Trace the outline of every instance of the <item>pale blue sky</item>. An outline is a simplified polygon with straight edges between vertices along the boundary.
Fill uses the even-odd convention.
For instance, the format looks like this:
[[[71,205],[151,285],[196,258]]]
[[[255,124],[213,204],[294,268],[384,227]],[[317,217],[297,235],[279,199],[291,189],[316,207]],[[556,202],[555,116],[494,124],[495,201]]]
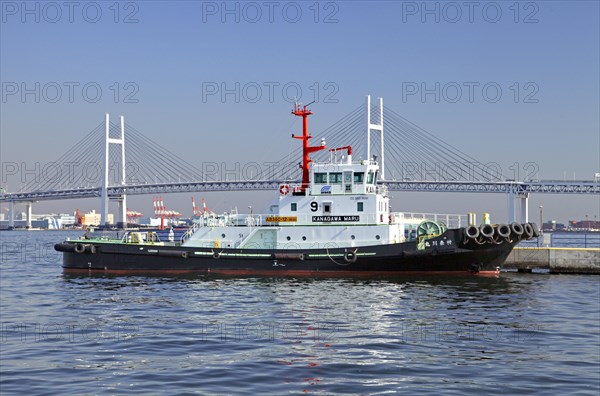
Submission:
[[[113,2],[76,2],[71,17],[63,4],[60,16],[49,2],[27,2],[28,14],[21,2],[1,1],[0,76],[2,83],[1,120],[1,162],[49,162],[98,124],[106,111],[125,115],[129,123],[193,163],[208,161],[247,161],[280,157],[289,151],[290,106],[281,89],[286,83],[297,83],[302,89],[304,102],[312,100],[317,89],[320,101],[313,106],[312,130],[315,134],[363,102],[365,94],[384,97],[386,105],[410,120],[475,157],[500,163],[507,173],[511,163],[537,162],[541,178],[590,178],[600,170],[599,79],[599,5],[598,1],[474,2],[471,16],[464,2],[341,1],[332,2],[240,2],[227,2],[232,13],[225,13],[221,2],[181,1],[119,2],[118,14]],[[432,195],[408,194],[397,198],[395,209],[454,212],[484,209],[505,217],[507,200],[502,196],[489,196],[471,204],[469,195]],[[599,197],[533,196],[532,205],[542,204],[560,221],[599,213]],[[233,88],[235,83],[264,86],[261,96],[254,104],[242,96],[237,104],[233,96],[207,95],[202,89],[213,83]],[[42,94],[37,104],[33,95],[10,94],[14,86],[34,88],[36,81],[42,86],[55,82],[64,87],[61,97],[53,104]],[[449,91],[436,103],[433,95],[408,94],[408,87],[435,87],[435,83],[464,86],[461,98],[452,104],[453,91]],[[217,210],[228,210],[232,204],[245,208],[248,195],[206,194]],[[71,210],[75,207],[93,208],[96,201],[38,204],[39,210]],[[82,86],[90,82],[102,87],[102,97],[94,104],[82,97]],[[503,90],[497,102],[491,104],[480,88],[489,82]],[[189,213],[189,194],[168,198],[179,211]],[[131,205],[146,213],[151,209],[150,197],[138,197]],[[268,194],[255,193],[255,207],[268,202]],[[64,82],[76,82],[72,104]],[[465,83],[476,83],[472,103]],[[125,98],[133,89],[137,103],[126,103]],[[268,83],[275,84],[273,100],[268,99]],[[115,82],[119,83],[117,104],[114,97]],[[327,94],[338,103],[323,103]],[[273,4],[272,23],[269,19],[269,4]],[[19,181],[8,180],[9,191]]]

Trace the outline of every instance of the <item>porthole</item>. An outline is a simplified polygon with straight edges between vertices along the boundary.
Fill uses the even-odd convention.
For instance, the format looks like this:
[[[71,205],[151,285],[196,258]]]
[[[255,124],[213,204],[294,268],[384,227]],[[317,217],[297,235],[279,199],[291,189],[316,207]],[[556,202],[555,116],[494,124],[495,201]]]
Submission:
[[[380,235],[376,235],[376,239],[379,240],[380,240]]]
[[[292,239],[290,238],[292,237],[288,236],[285,238],[289,241]]]
[[[303,236],[302,239],[304,241],[306,241],[307,237],[306,239],[306,236]]]
[[[351,239],[354,240],[355,239],[355,235],[351,235]]]
[[[221,237],[224,238],[227,236],[225,234],[221,234]]]

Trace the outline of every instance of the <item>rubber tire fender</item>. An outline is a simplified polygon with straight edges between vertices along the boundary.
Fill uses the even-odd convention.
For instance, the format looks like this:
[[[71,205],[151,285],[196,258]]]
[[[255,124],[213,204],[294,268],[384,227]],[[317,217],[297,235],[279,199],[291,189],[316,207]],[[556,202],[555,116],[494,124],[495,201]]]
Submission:
[[[480,227],[480,232],[482,236],[489,239],[493,237],[494,231],[494,229],[492,225],[489,224],[485,224]]]
[[[512,233],[518,237],[520,237],[523,235],[524,231],[523,226],[520,224],[516,222],[513,222],[510,227],[511,227],[511,229]]]
[[[524,234],[528,240],[532,236],[533,238],[534,232],[532,225],[529,223],[525,223],[523,224]]]
[[[479,238],[480,232],[478,227],[474,225],[469,225],[465,230],[466,234],[469,239],[477,239],[478,236]]]
[[[355,263],[357,260],[357,256],[356,251],[346,251],[344,254],[344,260],[349,263]]]
[[[497,227],[497,229],[498,235],[504,238],[508,238],[510,236],[511,230],[510,226],[509,226],[506,224],[499,224]]]

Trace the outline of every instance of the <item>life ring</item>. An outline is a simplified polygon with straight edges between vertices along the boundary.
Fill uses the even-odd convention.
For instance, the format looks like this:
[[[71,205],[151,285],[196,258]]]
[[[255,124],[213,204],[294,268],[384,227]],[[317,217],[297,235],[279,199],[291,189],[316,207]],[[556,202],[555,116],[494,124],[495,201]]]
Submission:
[[[77,253],[83,253],[85,250],[85,245],[79,243],[75,245],[74,251]]]
[[[213,258],[215,259],[219,259],[221,255],[221,252],[217,252],[213,251]]]
[[[286,195],[288,194],[290,190],[288,185],[286,184],[284,184],[280,186],[279,191],[281,195]]]
[[[189,257],[189,253],[186,251],[185,251],[181,253],[181,257],[185,259],[187,259]]]
[[[94,245],[89,245],[89,250],[91,254],[96,254],[97,250],[96,246]]]
[[[349,263],[354,263],[357,261],[357,257],[356,250],[352,251],[346,251],[344,254],[344,260]]]

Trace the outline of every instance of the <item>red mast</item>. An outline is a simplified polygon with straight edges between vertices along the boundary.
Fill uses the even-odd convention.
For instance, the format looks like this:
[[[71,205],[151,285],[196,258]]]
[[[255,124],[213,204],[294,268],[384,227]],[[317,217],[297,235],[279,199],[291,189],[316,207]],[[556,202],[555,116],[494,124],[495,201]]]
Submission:
[[[308,116],[313,114],[312,111],[308,110],[306,105],[302,107],[296,103],[292,112],[294,115],[302,117],[303,121],[303,136],[297,136],[292,133],[292,138],[302,140],[303,146],[303,159],[301,167],[302,169],[302,188],[304,189],[308,187],[310,181],[309,178],[309,165],[311,161],[310,156],[311,153],[325,149],[326,147],[323,141],[320,146],[309,146],[309,139],[313,138],[308,132]]]

